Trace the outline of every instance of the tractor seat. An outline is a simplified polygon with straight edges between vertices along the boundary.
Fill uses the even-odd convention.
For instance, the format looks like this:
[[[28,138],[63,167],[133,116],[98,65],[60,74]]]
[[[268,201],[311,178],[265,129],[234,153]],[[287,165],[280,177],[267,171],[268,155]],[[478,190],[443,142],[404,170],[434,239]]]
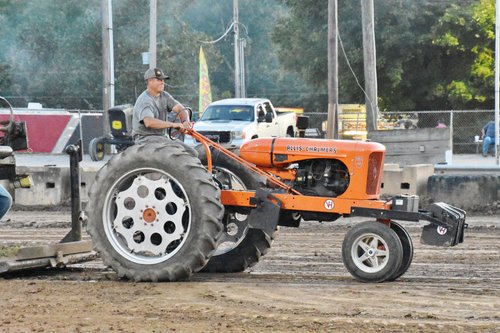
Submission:
[[[13,149],[9,146],[0,146],[0,159],[2,159],[12,155],[13,151]]]

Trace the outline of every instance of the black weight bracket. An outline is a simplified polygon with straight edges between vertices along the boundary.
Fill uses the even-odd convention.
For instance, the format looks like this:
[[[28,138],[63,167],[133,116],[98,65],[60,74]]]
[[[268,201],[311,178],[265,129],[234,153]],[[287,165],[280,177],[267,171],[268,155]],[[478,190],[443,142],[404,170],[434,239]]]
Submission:
[[[253,209],[252,209],[248,217],[249,228],[260,229],[270,237],[276,229],[279,220],[280,212],[282,205],[282,201],[277,198],[273,194],[262,189],[258,189],[255,194],[255,197],[251,198],[250,203],[257,206]]]
[[[423,228],[421,239],[421,243],[429,245],[440,246],[454,246],[464,241],[464,229],[468,226],[465,222],[466,216],[466,212],[456,207],[445,203],[440,202],[431,204],[428,210],[431,215],[421,215],[430,223]]]

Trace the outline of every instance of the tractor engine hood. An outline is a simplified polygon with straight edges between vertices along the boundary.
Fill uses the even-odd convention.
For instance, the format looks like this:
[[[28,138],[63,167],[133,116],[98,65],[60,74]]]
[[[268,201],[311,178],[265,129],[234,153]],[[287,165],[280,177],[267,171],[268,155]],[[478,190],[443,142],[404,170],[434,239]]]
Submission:
[[[385,152],[385,148],[382,144],[371,142],[366,142],[346,140],[336,140],[293,138],[257,138],[249,141],[243,144],[240,149],[240,156],[247,161],[263,167],[285,167],[290,164],[309,159],[336,159],[344,161],[348,165],[356,159],[363,159],[367,160],[371,153],[377,152],[383,156]]]

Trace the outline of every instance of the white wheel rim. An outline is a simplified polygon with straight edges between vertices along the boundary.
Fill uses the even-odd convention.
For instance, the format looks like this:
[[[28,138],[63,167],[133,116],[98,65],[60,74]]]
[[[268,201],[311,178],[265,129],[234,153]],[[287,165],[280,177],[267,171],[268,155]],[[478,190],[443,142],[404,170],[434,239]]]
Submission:
[[[191,223],[191,210],[187,195],[181,184],[169,174],[161,170],[155,169],[136,169],[124,175],[113,184],[106,197],[103,209],[103,221],[105,233],[111,245],[122,257],[139,264],[156,264],[167,260],[177,253],[184,243],[189,231]]]
[[[387,264],[390,256],[389,249],[385,240],[376,234],[370,233],[368,234],[364,234],[358,237],[353,243],[351,250],[351,256],[354,263],[361,271],[368,273],[375,273],[381,271]]]

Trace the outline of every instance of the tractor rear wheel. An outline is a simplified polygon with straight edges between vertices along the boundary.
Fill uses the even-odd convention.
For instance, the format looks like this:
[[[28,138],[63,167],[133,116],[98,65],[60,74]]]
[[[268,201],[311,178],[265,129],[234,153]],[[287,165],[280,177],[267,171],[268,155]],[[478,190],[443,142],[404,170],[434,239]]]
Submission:
[[[240,272],[256,264],[262,256],[268,252],[275,234],[268,235],[261,230],[248,228],[248,213],[231,207],[226,207],[225,213],[223,218],[224,230],[223,234],[219,241],[219,245],[216,251],[209,261],[207,265],[203,270],[209,272]],[[246,190],[255,190],[264,186],[265,183],[262,178],[243,166],[218,151],[212,152],[213,177],[216,183],[223,189]],[[206,154],[202,153],[202,163],[206,163]],[[234,153],[239,155],[239,150],[235,149]]]
[[[90,200],[87,209],[88,221],[87,230],[91,237],[95,248],[100,254],[104,263],[116,271],[119,277],[124,277],[138,281],[175,281],[188,278],[195,272],[203,268],[216,249],[222,230],[223,207],[220,202],[220,191],[214,184],[211,176],[196,158],[187,153],[184,148],[175,143],[162,144],[134,145],[120,154],[114,155],[98,173],[89,193]]]
[[[394,230],[381,223],[368,221],[356,225],[349,230],[344,239],[342,247],[342,256],[345,267],[351,274],[355,278],[363,282],[382,282],[390,279],[397,274],[402,264],[403,258],[403,249],[400,239]]]

